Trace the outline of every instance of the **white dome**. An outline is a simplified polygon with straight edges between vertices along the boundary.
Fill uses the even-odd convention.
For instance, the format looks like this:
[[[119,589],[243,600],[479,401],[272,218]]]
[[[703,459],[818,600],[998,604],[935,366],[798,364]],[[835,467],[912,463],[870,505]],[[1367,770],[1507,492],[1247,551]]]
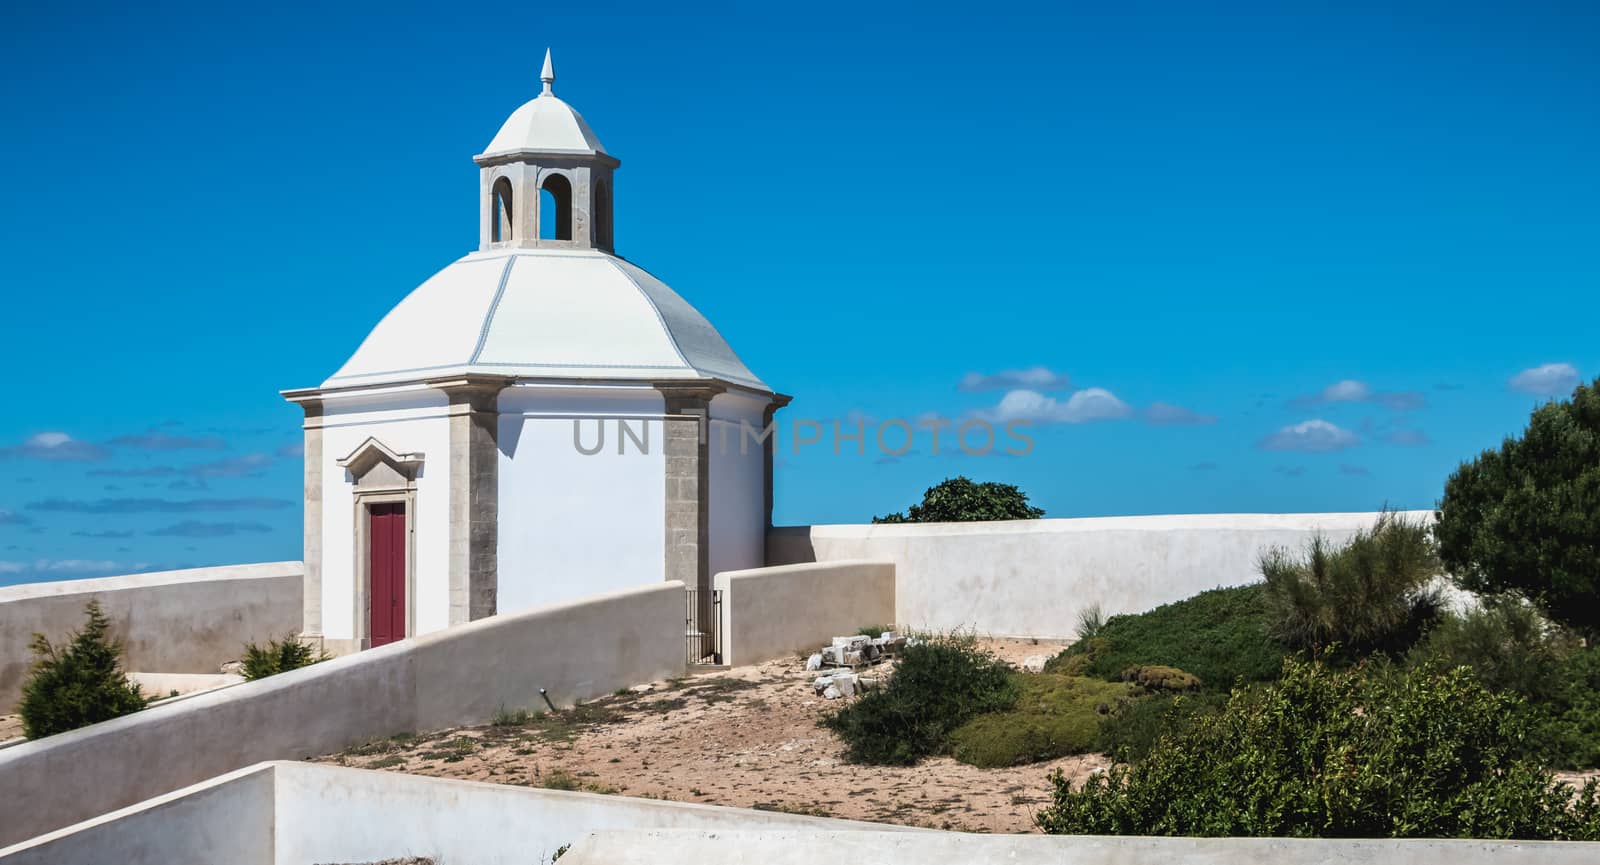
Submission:
[[[471,373],[537,378],[608,380],[709,379],[771,392],[769,388],[748,369],[706,318],[664,283],[629,262],[599,251],[521,249],[474,252],[447,266],[413,291],[382,319],[348,361],[322,387],[393,383]]]
[[[521,105],[511,114],[479,158],[524,151],[564,153],[601,154],[605,152],[601,142],[579,113],[564,101],[547,92]]]

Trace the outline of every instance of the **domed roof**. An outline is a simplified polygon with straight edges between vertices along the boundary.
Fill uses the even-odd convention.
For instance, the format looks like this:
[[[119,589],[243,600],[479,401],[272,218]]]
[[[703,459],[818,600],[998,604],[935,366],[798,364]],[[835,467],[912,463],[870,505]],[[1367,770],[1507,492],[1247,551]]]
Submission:
[[[605,154],[603,146],[591,128],[577,111],[553,94],[554,71],[550,53],[547,49],[542,74],[543,93],[514,110],[477,160],[483,160],[500,155],[522,152],[596,154]]]
[[[518,377],[611,380],[713,379],[770,393],[770,389],[747,368],[707,319],[673,290],[641,268],[609,254],[595,250],[517,249],[473,252],[451,264],[420,285],[382,319],[343,367],[324,383],[323,388],[392,383],[474,373]]]
[[[480,157],[485,158],[501,154],[527,151],[564,153],[571,152],[592,155],[605,153],[603,145],[581,115],[567,103],[550,93],[544,93],[517,108],[503,125]]]

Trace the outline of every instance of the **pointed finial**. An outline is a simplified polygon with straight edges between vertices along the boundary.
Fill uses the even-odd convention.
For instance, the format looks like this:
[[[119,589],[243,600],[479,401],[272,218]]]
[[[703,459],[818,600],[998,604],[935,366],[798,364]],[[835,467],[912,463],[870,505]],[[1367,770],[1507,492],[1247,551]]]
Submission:
[[[547,48],[542,71],[540,76],[543,83],[543,94],[549,95],[553,95],[553,84],[555,77],[550,49]]]

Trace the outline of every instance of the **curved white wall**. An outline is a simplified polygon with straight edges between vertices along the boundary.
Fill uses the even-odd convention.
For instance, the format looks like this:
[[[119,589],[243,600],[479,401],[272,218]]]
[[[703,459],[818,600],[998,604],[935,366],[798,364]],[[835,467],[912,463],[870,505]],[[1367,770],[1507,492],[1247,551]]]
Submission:
[[[708,446],[710,497],[708,510],[711,574],[764,566],[766,521],[764,445],[752,437],[740,423],[744,423],[758,436],[762,430],[762,417],[767,400],[728,392],[712,399]]]
[[[604,388],[544,385],[509,387],[499,397],[499,451],[498,612],[502,614],[572,598],[660,581],[665,578],[665,445],[662,395],[649,386]],[[593,449],[603,424],[605,445],[594,455],[582,454],[574,443],[574,421],[579,423],[583,446]],[[626,423],[645,448],[626,438],[619,455],[619,423]]]
[[[322,630],[329,639],[354,639],[356,553],[353,478],[336,463],[372,436],[395,452],[421,452],[425,457],[417,478],[415,512],[407,516],[414,535],[414,597],[407,600],[415,609],[415,634],[438,630],[448,626],[449,594],[448,561],[450,437],[446,411],[448,400],[443,392],[431,388],[326,401],[324,405],[323,440]]]

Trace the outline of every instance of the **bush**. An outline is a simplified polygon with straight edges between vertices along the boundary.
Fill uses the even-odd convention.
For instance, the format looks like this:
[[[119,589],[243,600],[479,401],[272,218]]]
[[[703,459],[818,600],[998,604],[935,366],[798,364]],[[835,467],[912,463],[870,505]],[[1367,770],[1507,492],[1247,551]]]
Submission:
[[[244,678],[251,681],[328,660],[331,656],[306,644],[300,642],[292,634],[281,640],[269,640],[265,648],[250,642],[246,644],[242,661]]]
[[[1268,634],[1264,588],[1260,585],[1211,590],[1142,614],[1111,616],[1090,637],[1079,641],[1046,663],[1046,672],[1091,676],[1117,682],[1125,669],[1147,665],[1175,667],[1196,675],[1205,688],[1226,690],[1238,679],[1255,682],[1276,677],[1287,648]]]
[[[19,711],[26,736],[31,739],[63,732],[135,712],[145,707],[147,702],[138,685],[128,681],[121,666],[122,646],[109,638],[110,623],[96,601],[91,601],[85,607],[86,625],[61,648],[53,647],[44,634],[34,633],[30,647],[36,658],[30,677],[24,685]]]
[[[1465,667],[1443,672],[1427,667],[1407,673],[1370,672],[1365,666],[1339,671],[1320,663],[1288,659],[1278,683],[1237,689],[1220,715],[1197,718],[1190,727],[1162,738],[1142,762],[1090,778],[1076,790],[1057,772],[1053,803],[1036,818],[1044,831],[1056,833],[1223,836],[1426,837],[1589,839],[1600,837],[1600,801],[1593,781],[1578,796],[1520,755],[1530,727],[1519,700],[1487,691]]]
[[[1019,695],[1012,709],[983,714],[965,723],[950,735],[950,754],[961,762],[984,768],[1007,767],[1091,751],[1096,744],[1102,719],[1135,695],[1137,689],[1131,685],[1086,678],[1047,674],[1014,674]]]
[[[1319,534],[1310,541],[1302,558],[1281,547],[1270,550],[1260,559],[1272,632],[1291,647],[1319,652],[1336,642],[1357,655],[1377,650],[1404,651],[1438,614],[1439,596],[1426,587],[1440,572],[1440,563],[1427,525],[1385,511],[1370,530],[1361,531],[1337,549]]]
[[[1585,648],[1571,634],[1541,618],[1533,607],[1513,598],[1491,599],[1481,607],[1459,616],[1446,616],[1408,656],[1410,666],[1470,667],[1486,688],[1525,698],[1534,717],[1535,735],[1529,740],[1529,753],[1559,768],[1588,768],[1600,765],[1600,650]]]
[[[923,757],[947,750],[949,734],[974,716],[1009,709],[1017,700],[1018,688],[1010,668],[994,656],[978,647],[974,637],[963,635],[925,637],[903,649],[892,676],[884,687],[869,691],[840,710],[824,718],[821,723],[840,736],[847,746],[847,756],[851,761],[884,765],[911,765]]]
[[[1196,676],[1174,667],[1159,665],[1144,665],[1129,668],[1123,671],[1120,677],[1122,681],[1134,683],[1149,690],[1159,692],[1187,692],[1199,690],[1200,682]]]
[[[922,503],[911,506],[908,513],[895,513],[873,518],[873,523],[891,523],[954,522],[1035,519],[1044,516],[1044,510],[1028,505],[1028,496],[1014,485],[992,482],[976,483],[962,475],[944,481],[926,491]]]
[[[1226,704],[1228,695],[1218,692],[1184,694],[1160,693],[1121,703],[1103,719],[1097,732],[1095,749],[1123,764],[1143,759],[1161,737],[1183,729],[1200,716],[1218,714]]]
[[[1578,387],[1569,401],[1553,401],[1535,410],[1521,438],[1506,438],[1498,450],[1488,450],[1458,468],[1448,480],[1438,509],[1436,531],[1444,563],[1462,588],[1482,594],[1514,593],[1533,602],[1551,619],[1575,629],[1595,642],[1600,635],[1600,464],[1600,382]]]

